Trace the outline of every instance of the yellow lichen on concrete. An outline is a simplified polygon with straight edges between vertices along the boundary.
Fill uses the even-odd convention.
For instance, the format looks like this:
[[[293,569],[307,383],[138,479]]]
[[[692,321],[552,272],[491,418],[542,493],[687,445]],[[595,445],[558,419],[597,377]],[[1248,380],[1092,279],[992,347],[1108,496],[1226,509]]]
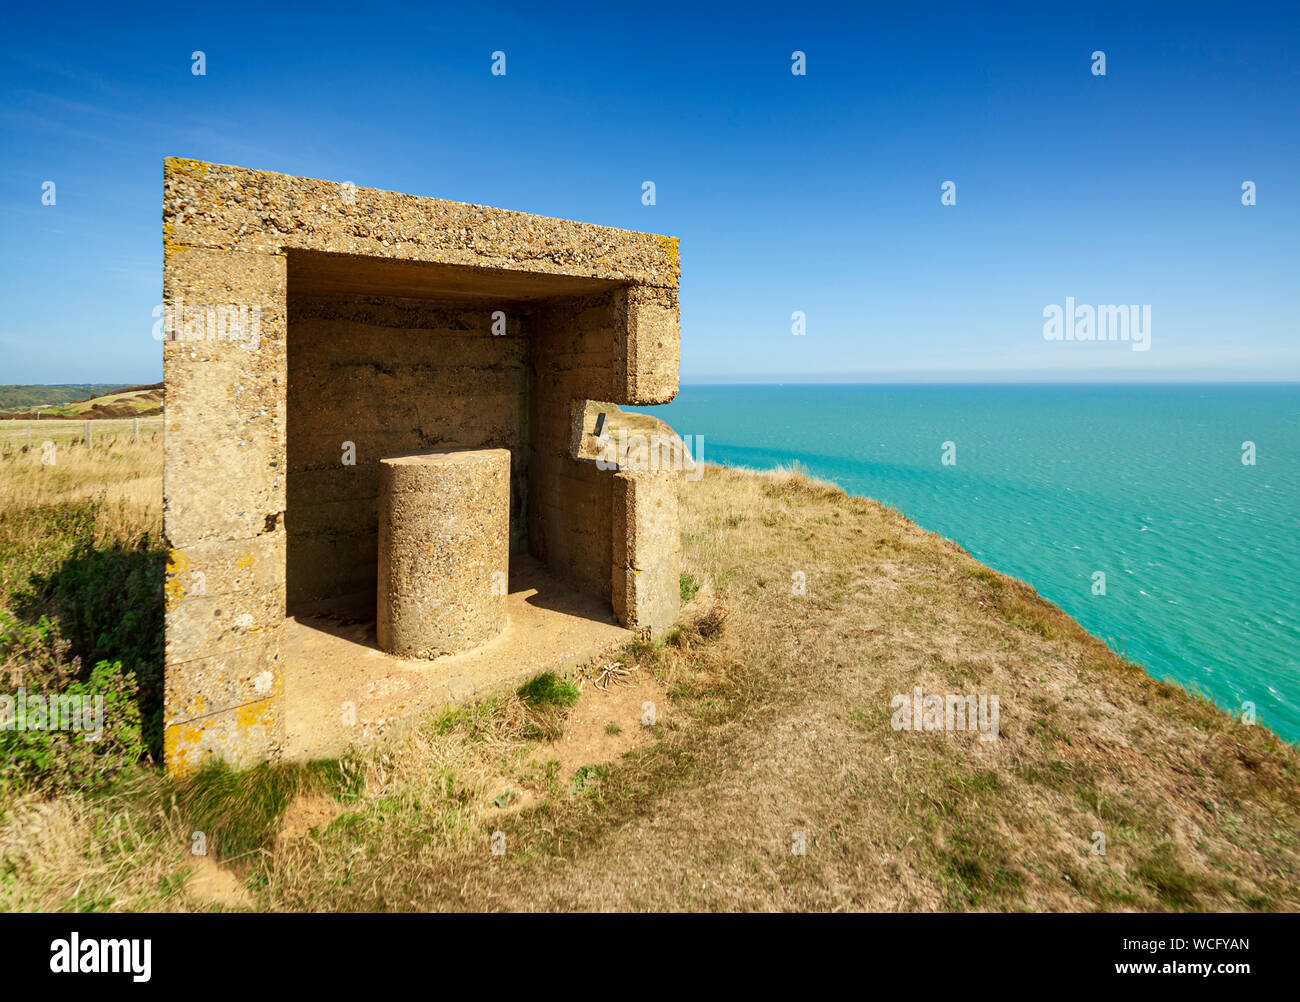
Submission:
[[[679,274],[680,268],[679,242],[678,238],[664,235],[656,235],[661,249],[670,262],[674,274]]]
[[[164,758],[171,774],[181,776],[192,772],[197,765],[190,762],[190,752],[199,747],[202,741],[204,728],[200,722],[191,724],[175,724],[167,726],[164,730]]]
[[[174,253],[186,250],[185,245],[174,242],[174,225],[170,222],[164,222],[163,227],[163,231],[164,239],[163,243],[164,251],[164,261],[167,262]]]
[[[246,732],[253,727],[266,724],[271,710],[271,701],[278,693],[273,691],[272,696],[265,700],[255,703],[246,704],[236,710],[236,726],[242,731]]]
[[[164,604],[165,610],[172,610],[184,597],[184,586],[178,575],[188,566],[188,560],[183,551],[169,549],[166,567],[166,579],[164,585]]]
[[[193,720],[167,724],[164,729],[164,754],[168,770],[172,775],[183,776],[195,771],[210,757],[220,758],[238,767],[245,767],[268,756],[269,747],[277,743],[281,694],[278,681],[265,698],[225,711],[215,713]]]
[[[185,158],[164,157],[164,172],[182,173],[200,180],[205,178],[211,165],[209,162]]]

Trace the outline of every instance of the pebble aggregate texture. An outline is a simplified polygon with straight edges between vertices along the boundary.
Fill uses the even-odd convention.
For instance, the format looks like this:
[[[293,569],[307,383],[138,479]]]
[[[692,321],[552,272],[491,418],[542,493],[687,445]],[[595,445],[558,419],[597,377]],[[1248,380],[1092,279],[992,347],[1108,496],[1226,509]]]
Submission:
[[[506,625],[507,581],[509,552],[510,452],[504,449],[458,450],[413,453],[380,460],[377,626],[379,647],[401,657],[428,658],[468,651],[499,635]]]
[[[459,448],[507,450],[509,458],[509,548],[531,554],[577,588],[607,600],[619,624],[654,634],[667,630],[678,613],[677,479],[663,472],[600,468],[573,445],[574,402],[645,405],[669,402],[678,391],[678,248],[674,238],[190,160],[164,161],[164,303],[185,322],[163,342],[167,397],[163,518],[167,540],[165,754],[170,771],[187,774],[212,754],[240,767],[278,757],[283,744],[283,627],[291,602],[378,589],[380,461],[398,453]],[[232,306],[258,310],[256,341],[212,337],[212,310]],[[190,322],[207,314],[206,337],[195,334]]]

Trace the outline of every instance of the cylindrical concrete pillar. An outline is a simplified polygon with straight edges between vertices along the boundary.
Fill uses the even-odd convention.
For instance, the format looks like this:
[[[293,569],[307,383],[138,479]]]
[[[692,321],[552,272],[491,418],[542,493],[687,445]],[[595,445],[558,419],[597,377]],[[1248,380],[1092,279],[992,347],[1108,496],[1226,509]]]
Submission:
[[[470,650],[499,634],[505,627],[509,552],[510,452],[504,449],[455,449],[392,456],[380,461],[377,637],[380,649],[404,657],[428,658]]]

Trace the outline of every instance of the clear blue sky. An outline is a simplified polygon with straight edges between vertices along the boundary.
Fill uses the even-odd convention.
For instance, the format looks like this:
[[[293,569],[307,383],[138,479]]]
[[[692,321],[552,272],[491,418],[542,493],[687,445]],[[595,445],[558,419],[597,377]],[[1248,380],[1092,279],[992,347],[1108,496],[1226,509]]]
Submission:
[[[156,381],[162,372],[151,311],[161,297],[161,159],[191,157],[680,236],[683,381],[1157,379],[1300,379],[1300,19],[1293,5],[1030,4],[994,12],[989,4],[785,5],[592,5],[557,14],[548,4],[305,5],[299,11],[174,2],[161,6],[8,6],[0,78],[0,257],[5,309],[0,321],[0,382]],[[1042,309],[1070,296],[1079,303],[1152,305],[1152,347],[1044,342]],[[507,52],[507,76],[490,74],[492,51]],[[807,76],[789,72],[794,49],[807,52]],[[956,181],[957,205],[940,205],[940,184]],[[791,335],[791,313],[806,312],[808,335]],[[642,181],[657,183],[657,205],[641,205]],[[1240,204],[1244,180],[1256,182],[1258,205]],[[206,53],[206,77],[190,73],[193,50]],[[1106,52],[1106,76],[1091,74],[1092,51]],[[56,182],[57,205],[40,204],[45,180]]]

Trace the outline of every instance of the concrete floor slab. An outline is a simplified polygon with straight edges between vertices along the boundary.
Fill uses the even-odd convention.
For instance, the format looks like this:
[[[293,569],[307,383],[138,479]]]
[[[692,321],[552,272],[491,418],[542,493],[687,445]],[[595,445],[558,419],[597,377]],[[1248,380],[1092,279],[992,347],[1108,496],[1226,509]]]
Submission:
[[[338,755],[351,745],[363,745],[412,725],[428,713],[513,688],[547,669],[561,674],[609,655],[634,638],[634,632],[616,624],[608,601],[576,591],[528,556],[516,556],[511,561],[506,628],[501,635],[473,651],[429,660],[409,660],[385,654],[377,647],[374,613],[301,613],[286,621],[284,656],[285,758],[298,761]]]

